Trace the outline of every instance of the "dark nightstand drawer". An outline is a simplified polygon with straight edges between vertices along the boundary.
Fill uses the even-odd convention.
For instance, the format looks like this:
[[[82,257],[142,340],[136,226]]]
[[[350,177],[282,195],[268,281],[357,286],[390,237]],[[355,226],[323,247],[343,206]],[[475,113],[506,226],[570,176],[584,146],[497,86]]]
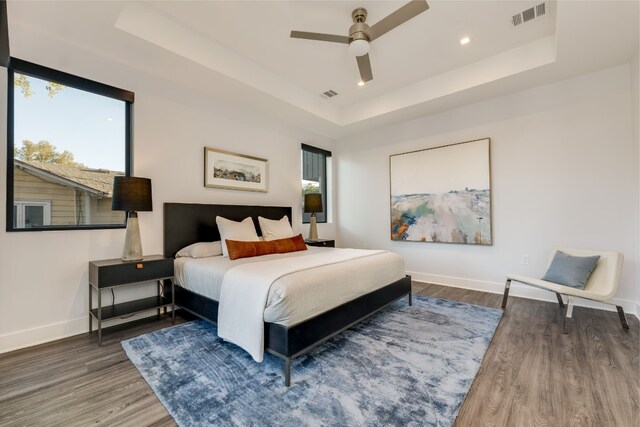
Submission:
[[[325,247],[335,247],[335,240],[325,239],[321,239],[317,240],[305,240],[305,242],[308,246]]]
[[[114,260],[96,261],[90,262],[89,275],[89,282],[94,286],[100,288],[108,287],[131,283],[149,281],[165,278],[171,278],[174,274],[173,263],[174,259],[155,256],[151,256],[139,261],[128,261]]]

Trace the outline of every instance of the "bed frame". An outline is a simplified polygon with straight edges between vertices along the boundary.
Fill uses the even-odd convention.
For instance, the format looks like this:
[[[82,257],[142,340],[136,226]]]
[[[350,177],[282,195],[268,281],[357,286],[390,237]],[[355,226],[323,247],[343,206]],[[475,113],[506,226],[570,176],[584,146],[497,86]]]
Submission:
[[[412,304],[410,275],[401,279],[291,327],[265,322],[265,351],[284,360],[284,385],[289,386],[292,359],[305,353],[314,347],[368,317],[393,302],[407,295],[410,306]],[[196,242],[221,240],[214,218],[219,215],[234,221],[240,221],[249,216],[253,219],[257,232],[261,235],[257,216],[272,219],[280,219],[286,214],[291,222],[291,207],[222,205],[164,203],[164,256],[173,257],[181,248]],[[175,304],[185,310],[205,320],[216,323],[218,314],[218,302],[190,291],[180,286],[175,286]]]

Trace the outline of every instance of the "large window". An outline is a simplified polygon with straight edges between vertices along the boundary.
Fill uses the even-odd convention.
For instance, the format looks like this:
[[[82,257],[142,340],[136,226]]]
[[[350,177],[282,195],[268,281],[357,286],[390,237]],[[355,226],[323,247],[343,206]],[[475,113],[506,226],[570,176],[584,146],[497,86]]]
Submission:
[[[131,125],[131,109],[134,98],[133,93],[79,77],[17,59],[11,57],[8,72],[8,103],[7,134],[8,156],[7,183],[7,231],[22,231],[101,228],[114,228],[125,227],[125,212],[110,210],[114,176],[130,175]]]
[[[313,193],[320,193],[322,196],[322,201],[323,211],[316,213],[317,222],[327,223],[328,204],[327,203],[329,199],[327,190],[328,186],[328,181],[327,166],[332,152],[304,144],[302,144],[302,181],[303,203],[304,201],[304,194]],[[303,213],[303,223],[309,223],[311,215],[310,213]]]

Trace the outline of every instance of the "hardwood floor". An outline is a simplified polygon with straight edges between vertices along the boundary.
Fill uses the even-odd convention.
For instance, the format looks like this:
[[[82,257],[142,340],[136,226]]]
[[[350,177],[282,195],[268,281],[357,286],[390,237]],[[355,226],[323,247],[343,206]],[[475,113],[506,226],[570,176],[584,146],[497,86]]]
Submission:
[[[631,330],[623,332],[616,313],[575,307],[570,335],[561,335],[562,311],[556,304],[511,297],[505,313],[456,422],[456,426],[496,425],[501,426],[635,426],[640,418],[640,324],[634,316],[628,316]],[[95,336],[82,335],[34,347],[0,355],[0,425],[86,426],[92,424],[127,426],[174,426],[174,422],[139,373],[123,353],[120,340],[169,326],[171,321],[164,318],[140,321],[106,330],[103,347],[97,347]],[[502,296],[420,283],[414,283],[414,293],[499,308]]]

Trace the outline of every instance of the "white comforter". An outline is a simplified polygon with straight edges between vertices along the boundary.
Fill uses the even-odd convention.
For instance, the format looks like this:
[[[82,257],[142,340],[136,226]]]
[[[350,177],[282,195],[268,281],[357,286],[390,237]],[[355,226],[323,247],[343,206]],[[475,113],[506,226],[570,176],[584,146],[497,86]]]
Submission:
[[[405,276],[403,258],[396,253],[384,251],[375,255],[346,262],[318,267],[316,274],[310,274],[306,271],[297,272],[280,278],[272,284],[264,313],[264,322],[277,324],[287,327],[291,327],[337,306],[383,287]],[[343,249],[320,247],[309,247],[307,251],[268,255],[258,257],[233,260],[220,256],[204,258],[179,258],[175,260],[176,284],[202,296],[219,302],[223,278],[229,270],[239,265],[258,263],[273,259],[286,259],[304,257],[314,253],[327,253]]]
[[[305,256],[300,257],[273,259],[235,266],[227,271],[222,282],[220,293],[218,320],[218,335],[222,338],[235,344],[246,350],[256,361],[261,362],[264,355],[264,313],[271,286],[277,280],[285,276],[298,272],[328,265],[341,263],[359,258],[374,256],[384,251],[379,251],[352,249],[341,249],[332,251],[312,252]],[[318,274],[322,269],[314,270],[312,274]]]

